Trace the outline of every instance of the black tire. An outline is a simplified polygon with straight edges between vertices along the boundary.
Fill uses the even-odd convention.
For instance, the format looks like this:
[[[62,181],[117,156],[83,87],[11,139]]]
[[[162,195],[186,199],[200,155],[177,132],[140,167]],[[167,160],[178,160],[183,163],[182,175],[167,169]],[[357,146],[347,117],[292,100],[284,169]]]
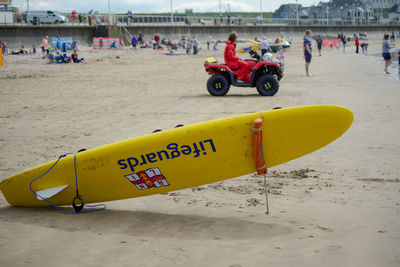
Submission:
[[[270,75],[262,75],[258,80],[256,86],[258,93],[263,96],[272,96],[276,94],[279,88],[279,83],[277,79],[274,76]]]
[[[222,96],[226,95],[229,90],[230,86],[230,85],[226,77],[220,74],[218,74],[210,77],[207,82],[207,89],[210,94],[214,96]]]

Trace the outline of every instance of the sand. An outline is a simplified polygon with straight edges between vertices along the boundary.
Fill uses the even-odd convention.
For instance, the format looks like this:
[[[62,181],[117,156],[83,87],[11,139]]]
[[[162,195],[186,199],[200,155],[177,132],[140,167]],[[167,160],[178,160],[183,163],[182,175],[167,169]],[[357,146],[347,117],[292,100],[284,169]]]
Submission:
[[[295,37],[293,46],[286,54],[286,76],[281,80],[279,92],[273,97],[260,97],[255,88],[232,88],[226,97],[211,97],[206,90],[207,75],[202,64],[205,58],[212,56],[223,60],[223,44],[217,52],[207,51],[204,43],[198,56],[168,56],[161,52],[146,49],[119,51],[94,51],[88,47],[81,47],[80,56],[93,60],[87,64],[48,64],[32,56],[5,56],[5,66],[0,69],[0,180],[54,158],[64,153],[97,146],[149,133],[156,129],[167,129],[179,124],[189,124],[244,113],[281,107],[318,104],[334,104],[349,107],[354,113],[355,119],[351,128],[339,139],[321,150],[270,170],[268,175],[270,215],[265,215],[265,200],[262,177],[248,175],[218,183],[166,194],[106,203],[106,211],[75,215],[62,215],[52,208],[31,208],[11,207],[0,193],[0,266],[298,266],[400,266],[400,85],[397,75],[386,75],[383,71],[383,60],[380,56],[380,35],[370,37],[369,56],[355,55],[352,44],[344,55],[341,50],[325,48],[320,58],[315,50],[310,70],[314,77],[306,77],[301,52],[301,37]],[[395,63],[390,72],[397,72]]]

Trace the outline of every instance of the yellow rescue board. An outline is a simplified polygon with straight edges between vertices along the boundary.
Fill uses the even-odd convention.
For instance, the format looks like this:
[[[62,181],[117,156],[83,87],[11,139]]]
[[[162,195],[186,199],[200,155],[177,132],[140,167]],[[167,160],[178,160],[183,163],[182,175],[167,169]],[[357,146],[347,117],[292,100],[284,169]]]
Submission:
[[[353,122],[353,113],[345,107],[326,105],[318,105],[270,110],[209,121],[149,134],[88,150],[76,154],[76,164],[79,192],[85,203],[108,201],[157,194],[211,183],[255,172],[255,165],[252,149],[252,124],[255,118],[262,118],[263,152],[267,167],[272,167],[294,159],[314,151],[330,143],[343,134]],[[74,155],[64,157],[45,175],[32,184],[32,189],[36,192],[52,188],[60,188],[58,193],[48,199],[56,205],[70,205],[76,195]],[[30,190],[31,181],[46,172],[56,161],[52,161],[6,179],[0,183],[0,188],[8,202],[15,206],[43,206],[49,203],[38,199]]]
[[[258,51],[260,50],[260,43],[261,42],[249,39],[247,41],[254,44],[253,46],[249,47],[241,48],[236,51],[239,53],[245,53],[251,51],[249,50]],[[286,47],[290,47],[290,43],[284,40],[278,39],[278,42],[273,42],[275,43],[268,42],[269,47],[273,48]]]

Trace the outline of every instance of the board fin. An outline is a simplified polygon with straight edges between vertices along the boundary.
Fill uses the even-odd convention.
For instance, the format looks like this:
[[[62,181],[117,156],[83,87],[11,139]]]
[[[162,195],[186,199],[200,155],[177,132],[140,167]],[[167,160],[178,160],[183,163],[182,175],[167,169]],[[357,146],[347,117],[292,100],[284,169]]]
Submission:
[[[57,194],[66,188],[70,186],[71,185],[65,185],[61,186],[50,188],[45,189],[37,191],[36,194],[38,199],[41,200],[50,198],[55,195]]]

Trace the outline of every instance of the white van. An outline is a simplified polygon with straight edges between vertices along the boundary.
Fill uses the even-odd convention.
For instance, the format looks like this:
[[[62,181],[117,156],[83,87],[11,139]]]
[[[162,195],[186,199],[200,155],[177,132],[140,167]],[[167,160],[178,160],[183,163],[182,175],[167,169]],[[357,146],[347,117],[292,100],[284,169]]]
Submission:
[[[27,12],[27,22],[35,25],[38,24],[46,24],[61,23],[65,23],[67,20],[65,16],[55,11],[47,10],[43,11],[31,11]]]

